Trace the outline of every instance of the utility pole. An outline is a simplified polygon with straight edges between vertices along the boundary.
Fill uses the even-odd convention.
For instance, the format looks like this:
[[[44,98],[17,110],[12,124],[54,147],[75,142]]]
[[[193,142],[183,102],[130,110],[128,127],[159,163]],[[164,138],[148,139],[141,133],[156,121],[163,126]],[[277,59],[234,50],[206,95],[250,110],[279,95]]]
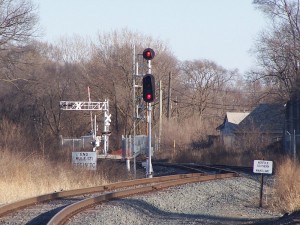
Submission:
[[[159,128],[158,143],[158,150],[160,151],[161,140],[162,130],[162,93],[163,95],[162,90],[162,82],[160,79],[159,86]]]
[[[168,90],[168,101],[167,116],[168,120],[170,120],[171,114],[171,80],[172,74],[170,71],[169,75]]]
[[[133,45],[133,55],[132,74],[133,90],[132,88],[133,93],[132,98],[133,96],[133,103],[132,107],[133,111],[133,143],[132,145],[133,149],[132,149],[134,156],[134,166],[133,164],[134,170],[134,176],[136,179],[136,158],[135,154],[136,150],[135,148],[136,128],[136,119],[137,115],[136,110],[136,81],[137,71],[136,60],[135,45]],[[130,171],[130,159],[126,159],[127,170]]]

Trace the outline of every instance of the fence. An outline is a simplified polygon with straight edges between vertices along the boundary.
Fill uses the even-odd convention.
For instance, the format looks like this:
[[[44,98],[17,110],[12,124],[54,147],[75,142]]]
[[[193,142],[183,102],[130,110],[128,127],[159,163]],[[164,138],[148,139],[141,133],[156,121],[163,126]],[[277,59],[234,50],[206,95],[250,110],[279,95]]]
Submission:
[[[130,134],[127,138],[127,136],[122,136],[122,157],[125,158],[131,158],[136,156],[140,154],[147,154],[148,146],[148,136],[144,135],[138,135],[133,138]]]
[[[91,135],[87,135],[89,136],[83,136],[79,138],[63,138],[62,136],[60,137],[61,141],[61,146],[65,148],[72,148],[72,151],[85,150],[91,150],[93,147],[91,143],[93,140],[93,136]]]

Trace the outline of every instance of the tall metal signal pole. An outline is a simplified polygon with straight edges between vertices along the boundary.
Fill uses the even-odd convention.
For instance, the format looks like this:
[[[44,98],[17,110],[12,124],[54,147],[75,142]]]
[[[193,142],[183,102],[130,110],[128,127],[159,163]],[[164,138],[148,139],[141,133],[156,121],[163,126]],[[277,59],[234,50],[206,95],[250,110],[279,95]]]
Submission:
[[[148,135],[148,146],[146,166],[146,177],[153,177],[153,171],[151,159],[152,152],[151,145],[151,110],[152,112],[151,102],[153,102],[155,97],[154,93],[155,89],[155,84],[153,75],[151,73],[151,60],[155,57],[155,52],[150,48],[145,49],[142,54],[145,61],[147,59],[147,70],[146,75],[144,69],[142,73],[139,73],[139,58],[140,57],[136,57],[135,46],[133,46],[133,152],[135,155],[135,144],[136,144],[135,140],[136,136],[137,121],[144,118],[143,112],[145,103],[147,106],[147,121],[148,127],[147,131]],[[141,100],[140,95],[136,90],[140,91],[140,88],[143,88],[142,93],[144,102]],[[142,78],[143,86],[137,84],[137,80]],[[137,55],[140,56],[141,54]],[[134,164],[135,165],[135,160]]]
[[[155,97],[155,79],[153,75],[150,73],[152,73],[151,69],[151,60],[155,57],[155,52],[150,48],[148,48],[143,51],[143,56],[147,61],[148,72],[147,73],[143,78],[143,98],[146,103],[147,103],[148,117],[148,150],[147,165],[146,170],[147,168],[146,174],[148,178],[152,178],[153,176],[152,157],[152,153],[151,142],[152,138],[151,129],[152,129],[151,124],[152,112],[151,114],[152,108],[152,107],[151,103],[154,101]]]

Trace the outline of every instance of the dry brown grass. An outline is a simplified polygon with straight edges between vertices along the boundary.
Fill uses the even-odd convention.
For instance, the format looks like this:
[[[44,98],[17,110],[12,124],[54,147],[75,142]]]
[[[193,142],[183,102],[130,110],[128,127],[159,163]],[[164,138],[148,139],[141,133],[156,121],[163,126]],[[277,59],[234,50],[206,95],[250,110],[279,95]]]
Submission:
[[[1,178],[0,183],[0,203],[6,203],[34,196],[57,191],[89,187],[114,182],[129,178],[126,174],[125,165],[123,166],[113,162],[106,162],[99,164],[98,162],[98,170],[94,171],[80,170],[72,168],[70,162],[62,163],[50,162],[50,161],[37,155],[26,155],[19,153],[12,153],[7,149],[0,149],[1,153],[0,164],[0,174]]]
[[[28,130],[27,130],[20,125],[12,122],[5,118],[1,118],[3,119],[0,122],[0,138],[1,136],[0,146],[3,148],[10,148],[15,150],[16,151],[22,151],[31,145],[28,143],[28,139],[26,137],[27,132],[28,134]]]
[[[172,155],[170,158],[172,162],[186,163],[190,162],[208,164],[230,165],[233,166],[252,166],[253,160],[258,159],[262,159],[263,157],[258,156],[249,151],[241,152],[231,149],[224,149],[219,147],[215,147],[204,149],[192,149],[188,147],[185,149],[181,149],[172,153]],[[163,157],[167,158],[166,156]]]
[[[189,122],[183,123],[180,124],[175,121],[169,120],[171,121],[164,121],[163,126],[162,140],[162,144],[161,148],[165,151],[173,151],[174,149],[174,143],[175,145],[175,151],[183,148],[192,141],[193,134],[197,133],[198,126],[196,122],[195,121],[192,127]]]
[[[106,160],[98,164],[98,171],[91,171],[75,170],[71,165],[71,152],[58,150],[51,152],[50,156],[41,155],[27,147],[32,145],[24,139],[24,130],[18,126],[13,124],[9,124],[4,120],[0,126],[0,133],[2,137],[0,148],[1,155],[0,162],[0,204],[10,202],[29,197],[56,191],[73,189],[105,184],[133,178],[130,174],[127,174],[125,166],[114,162]],[[196,149],[191,148],[193,142],[198,139],[203,140],[206,132],[200,132],[202,126],[194,121],[178,125],[175,121],[164,124],[164,128],[162,144],[160,152],[155,154],[155,158],[165,158],[174,162],[187,162],[234,165],[246,165],[251,166],[254,159],[261,159],[262,154],[256,155],[257,151],[240,151],[240,149],[225,149],[220,146],[216,146],[208,148]],[[272,202],[273,206],[283,211],[290,212],[300,209],[300,166],[296,164],[290,159],[286,159],[282,163],[278,163],[277,170],[276,194]],[[274,160],[269,155],[263,154],[266,159]]]
[[[191,118],[187,120],[179,123],[174,120],[164,121],[162,138],[161,143],[161,151],[156,153],[155,157],[159,159],[167,159],[173,162],[190,162],[210,164],[218,164],[242,166],[253,166],[253,160],[262,159],[266,159],[274,161],[278,156],[278,152],[275,147],[268,148],[269,143],[261,141],[261,136],[253,127],[251,134],[242,135],[237,143],[232,148],[226,148],[219,143],[218,140],[213,140],[214,144],[210,143],[207,137],[207,133],[213,134],[214,127],[206,123],[200,123],[199,119],[195,118]]]
[[[275,208],[280,210],[284,212],[292,212],[300,209],[300,165],[289,158],[285,158],[277,167],[277,170],[276,175],[277,175],[275,187],[275,192],[272,203]]]
[[[35,145],[30,138],[30,134],[25,128],[6,119],[0,120],[0,151],[1,155],[0,160],[0,203],[6,203],[30,197],[62,190],[67,190],[94,186],[133,178],[132,174],[127,173],[126,167],[125,163],[121,164],[117,162],[106,160],[98,163],[97,167],[97,171],[80,170],[72,168],[71,159],[71,151],[60,149],[53,149],[53,147],[45,153],[40,150],[31,148]]]

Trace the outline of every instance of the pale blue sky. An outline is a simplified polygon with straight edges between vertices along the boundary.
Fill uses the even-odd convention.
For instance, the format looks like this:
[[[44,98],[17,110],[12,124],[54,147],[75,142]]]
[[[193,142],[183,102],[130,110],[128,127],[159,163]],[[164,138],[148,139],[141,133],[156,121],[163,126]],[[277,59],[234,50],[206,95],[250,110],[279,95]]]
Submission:
[[[148,35],[166,42],[176,57],[182,60],[205,59],[212,60],[227,69],[239,68],[240,72],[244,72],[254,65],[254,59],[249,52],[260,31],[264,28],[266,23],[265,18],[252,4],[252,0],[148,0],[150,1],[131,0],[33,0],[39,6],[40,16],[40,24],[44,32],[43,40],[52,42],[63,36],[77,34],[84,36],[95,37],[98,32],[109,32],[126,28],[131,31],[138,32]]]

